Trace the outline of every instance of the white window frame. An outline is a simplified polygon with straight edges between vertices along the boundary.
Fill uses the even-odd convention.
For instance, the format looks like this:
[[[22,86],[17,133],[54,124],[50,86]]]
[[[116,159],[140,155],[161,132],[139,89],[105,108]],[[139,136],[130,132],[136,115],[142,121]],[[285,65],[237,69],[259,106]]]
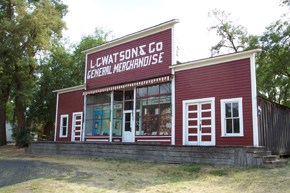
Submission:
[[[224,137],[242,137],[244,136],[243,119],[243,107],[242,98],[231,98],[229,99],[222,99],[220,100],[221,110],[221,136]],[[228,103],[238,103],[239,111],[239,116],[240,122],[239,120],[240,132],[238,133],[226,133],[225,114],[225,104]]]
[[[63,114],[65,115],[61,115],[60,120],[60,130],[59,137],[67,137],[68,135],[68,129],[69,119],[69,115],[67,114]],[[67,135],[62,135],[63,131],[62,133],[63,129],[63,118],[67,118],[67,122],[66,131],[67,129],[66,134]]]

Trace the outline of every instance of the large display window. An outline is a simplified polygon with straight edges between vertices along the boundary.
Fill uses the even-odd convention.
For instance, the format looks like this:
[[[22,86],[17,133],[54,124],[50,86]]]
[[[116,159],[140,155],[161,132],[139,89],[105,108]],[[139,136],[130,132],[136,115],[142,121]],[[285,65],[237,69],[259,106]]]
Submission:
[[[86,117],[86,128],[85,132],[86,136],[99,136],[101,135],[108,136],[110,132],[111,107],[111,102],[110,104],[111,98],[111,94],[109,93],[101,93],[103,94],[89,95],[87,96]]]
[[[171,135],[171,124],[172,120],[171,105],[171,82],[162,84],[137,88],[136,99],[136,125],[135,129],[136,131],[136,135]]]

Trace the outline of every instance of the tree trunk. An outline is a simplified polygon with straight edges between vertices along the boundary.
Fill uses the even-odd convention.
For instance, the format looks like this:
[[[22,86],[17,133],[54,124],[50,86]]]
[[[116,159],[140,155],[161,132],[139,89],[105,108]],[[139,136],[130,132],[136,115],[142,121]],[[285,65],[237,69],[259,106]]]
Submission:
[[[0,146],[6,145],[7,144],[6,133],[6,103],[4,101],[0,101]]]
[[[25,110],[24,105],[22,99],[18,96],[16,96],[15,99],[15,109],[16,121],[17,133],[19,133],[23,131],[26,127],[25,126]],[[19,137],[17,140],[16,138],[16,146],[21,147],[22,147],[22,145],[19,141]]]

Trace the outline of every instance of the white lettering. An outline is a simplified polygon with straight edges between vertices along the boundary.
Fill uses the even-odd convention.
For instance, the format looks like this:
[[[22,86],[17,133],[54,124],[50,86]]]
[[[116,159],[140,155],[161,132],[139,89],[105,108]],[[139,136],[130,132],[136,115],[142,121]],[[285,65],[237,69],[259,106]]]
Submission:
[[[158,42],[156,45],[156,51],[161,51],[163,48],[163,42]]]
[[[152,46],[155,45],[155,42],[151,42],[149,45],[149,53],[154,53],[155,51],[155,47]]]

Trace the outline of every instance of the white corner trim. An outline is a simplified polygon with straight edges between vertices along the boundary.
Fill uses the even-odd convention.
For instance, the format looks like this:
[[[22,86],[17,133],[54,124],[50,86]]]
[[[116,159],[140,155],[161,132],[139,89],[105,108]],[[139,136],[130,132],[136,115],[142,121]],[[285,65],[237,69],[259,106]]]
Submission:
[[[57,93],[56,107],[55,122],[55,128],[54,137],[54,141],[56,141],[57,130],[58,122],[57,123],[58,119],[58,107],[59,97],[59,93]]]
[[[169,21],[168,21],[152,27],[136,32],[111,41],[96,47],[86,50],[82,51],[85,53],[89,54],[106,49],[122,44],[127,42],[142,38],[143,37],[160,32],[171,28],[177,23],[179,23],[179,21],[178,19],[174,19]]]
[[[255,57],[255,53],[251,56],[250,61],[251,79],[251,86],[252,104],[252,115],[253,133],[253,144],[254,146],[258,146],[259,144],[258,129],[258,125],[257,103],[257,93],[256,76],[256,70]]]
[[[109,138],[109,142],[112,142],[113,140],[113,136],[112,138],[113,132],[113,120],[115,119],[113,119],[114,103],[114,91],[111,91],[111,99],[110,103],[111,101],[111,105],[110,109],[111,107],[110,116],[110,123]]]
[[[173,68],[171,70],[172,77],[171,84],[171,103],[172,108],[171,110],[172,114],[171,125],[171,145],[175,145],[175,108],[176,110],[175,105],[175,72]],[[172,35],[171,39],[172,43],[172,60],[171,64],[175,64],[176,62],[176,54],[175,33],[175,29],[173,26],[172,31]]]
[[[88,62],[87,64],[88,59],[86,58],[88,58],[88,54],[86,54],[85,61],[85,72],[84,81],[84,85],[86,85],[87,73],[87,68]]]
[[[84,104],[83,109],[83,119],[82,126],[83,130],[82,135],[82,140],[80,141],[85,141],[85,135],[86,129],[85,125],[86,119],[86,106],[87,96],[86,95],[84,96],[83,97]]]
[[[57,90],[51,91],[53,92],[60,93],[64,93],[76,91],[83,90],[86,88],[85,85],[77,85],[79,86],[70,87]]]
[[[171,104],[172,108],[171,111],[172,115],[171,124],[171,145],[175,145],[175,108],[176,110],[175,105],[175,84],[174,69],[172,69],[172,73],[173,75],[171,83]]]
[[[235,53],[218,56],[214,57],[197,60],[188,62],[182,64],[174,65],[173,65],[168,68],[174,68],[176,72],[177,71],[180,71],[197,68],[207,66],[223,63],[233,61],[242,59],[249,58],[255,53],[260,51],[260,49],[254,49],[256,50],[252,50]]]

